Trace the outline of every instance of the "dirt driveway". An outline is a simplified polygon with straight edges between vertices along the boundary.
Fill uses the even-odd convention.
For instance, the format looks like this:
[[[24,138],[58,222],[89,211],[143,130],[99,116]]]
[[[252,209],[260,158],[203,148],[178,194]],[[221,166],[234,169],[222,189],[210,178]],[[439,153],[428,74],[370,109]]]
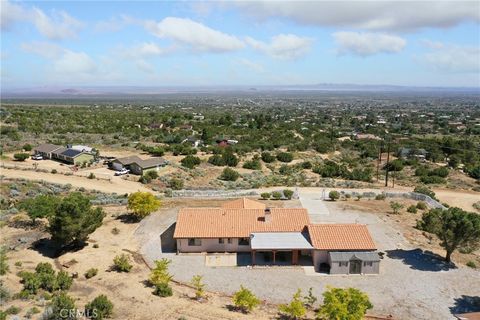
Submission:
[[[206,267],[204,255],[177,255],[171,252],[162,252],[162,241],[159,236],[171,226],[175,219],[178,209],[171,207],[145,219],[136,233],[144,244],[141,250],[148,263],[160,258],[166,257],[172,260],[171,270],[176,280],[187,282],[196,274],[203,275],[209,290],[230,293],[235,292],[241,285],[245,285],[261,298],[271,302],[280,303],[287,302],[299,287],[305,292],[311,287],[316,295],[320,296],[327,286],[342,287],[356,287],[368,293],[374,306],[373,314],[391,314],[397,319],[453,319],[452,312],[462,311],[461,307],[468,306],[469,298],[479,296],[480,272],[466,267],[451,269],[438,258],[410,245],[403,235],[377,215],[352,210],[346,211],[333,203],[329,202],[325,204],[330,214],[321,216],[323,222],[355,222],[367,224],[372,235],[380,250],[386,253],[385,257],[381,262],[381,271],[380,275],[362,276],[324,275],[307,273],[302,267],[251,268],[247,267]],[[315,201],[309,202],[315,207]]]

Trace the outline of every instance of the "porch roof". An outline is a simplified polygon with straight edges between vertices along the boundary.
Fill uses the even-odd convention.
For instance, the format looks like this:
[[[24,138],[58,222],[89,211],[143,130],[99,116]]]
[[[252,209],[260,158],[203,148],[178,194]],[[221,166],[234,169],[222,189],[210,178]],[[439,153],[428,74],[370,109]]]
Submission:
[[[314,249],[301,232],[259,232],[257,233],[252,233],[250,237],[251,239],[251,250],[285,250],[308,249]]]
[[[329,252],[330,257],[332,262],[344,262],[349,261],[353,259],[355,259],[363,261],[380,261],[380,258],[377,252]]]

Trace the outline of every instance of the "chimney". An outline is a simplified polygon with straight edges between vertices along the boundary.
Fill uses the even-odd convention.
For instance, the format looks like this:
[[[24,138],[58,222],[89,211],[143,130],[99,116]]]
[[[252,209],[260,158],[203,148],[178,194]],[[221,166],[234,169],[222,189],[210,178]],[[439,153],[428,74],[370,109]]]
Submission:
[[[270,208],[265,208],[264,213],[264,221],[266,222],[270,222],[272,218],[271,213],[271,212]]]

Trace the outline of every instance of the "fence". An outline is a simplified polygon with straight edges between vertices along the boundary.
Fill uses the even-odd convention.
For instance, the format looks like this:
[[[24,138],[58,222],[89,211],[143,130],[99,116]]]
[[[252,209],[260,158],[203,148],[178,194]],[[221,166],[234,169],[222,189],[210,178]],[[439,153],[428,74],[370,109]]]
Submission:
[[[249,196],[258,196],[258,192],[251,190],[176,190],[172,192],[172,197],[183,197],[190,198],[188,197],[194,198],[198,197],[203,198],[201,197],[210,198],[231,198]]]

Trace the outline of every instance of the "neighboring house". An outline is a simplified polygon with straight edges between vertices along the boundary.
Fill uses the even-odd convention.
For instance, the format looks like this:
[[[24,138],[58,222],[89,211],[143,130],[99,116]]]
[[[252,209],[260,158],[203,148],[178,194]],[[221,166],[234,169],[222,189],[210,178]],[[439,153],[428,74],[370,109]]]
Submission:
[[[376,247],[365,225],[353,224],[311,224],[307,210],[303,208],[268,208],[262,203],[244,198],[225,203],[221,208],[184,208],[179,211],[174,234],[177,246],[177,252],[185,253],[214,252],[249,252],[251,256],[251,264],[254,265],[258,262],[297,264],[306,261],[313,264],[315,270],[327,272],[334,274],[366,274],[379,272],[379,255],[375,252]]]
[[[110,162],[110,168],[114,170],[119,171],[123,169],[129,169],[130,171],[130,166],[135,162],[143,161],[140,157],[136,156],[129,156],[127,157],[118,158]]]
[[[59,160],[66,163],[76,165],[80,165],[84,163],[93,162],[94,160],[94,156],[93,154],[77,150],[65,148],[62,148],[58,149],[52,153],[53,157],[53,159]]]
[[[400,148],[397,153],[398,157],[403,159],[412,158],[416,158],[420,160],[425,160],[427,155],[427,151],[424,149],[401,148]]]
[[[188,137],[182,141],[182,145],[183,143],[187,143],[189,144],[193,147],[197,148],[198,147],[203,144],[202,140],[198,139],[197,139],[194,137]]]
[[[33,149],[35,155],[36,154],[40,154],[45,159],[52,159],[52,156],[53,152],[59,149],[63,148],[63,147],[59,145],[49,144],[41,144]]]
[[[84,152],[86,152],[91,153],[93,150],[93,148],[87,146],[81,145],[73,145],[71,146],[67,146],[68,148],[79,151]]]
[[[382,140],[381,138],[373,134],[354,134],[354,139],[359,140]]]
[[[220,140],[216,140],[217,146],[221,147],[225,147],[230,145],[234,145],[238,143],[238,140],[228,139],[218,139]]]
[[[165,159],[161,158],[149,158],[151,159],[142,160],[133,162],[130,166],[130,169],[133,174],[142,175],[144,175],[146,172],[154,170],[157,171],[161,168],[167,165],[167,161]]]

